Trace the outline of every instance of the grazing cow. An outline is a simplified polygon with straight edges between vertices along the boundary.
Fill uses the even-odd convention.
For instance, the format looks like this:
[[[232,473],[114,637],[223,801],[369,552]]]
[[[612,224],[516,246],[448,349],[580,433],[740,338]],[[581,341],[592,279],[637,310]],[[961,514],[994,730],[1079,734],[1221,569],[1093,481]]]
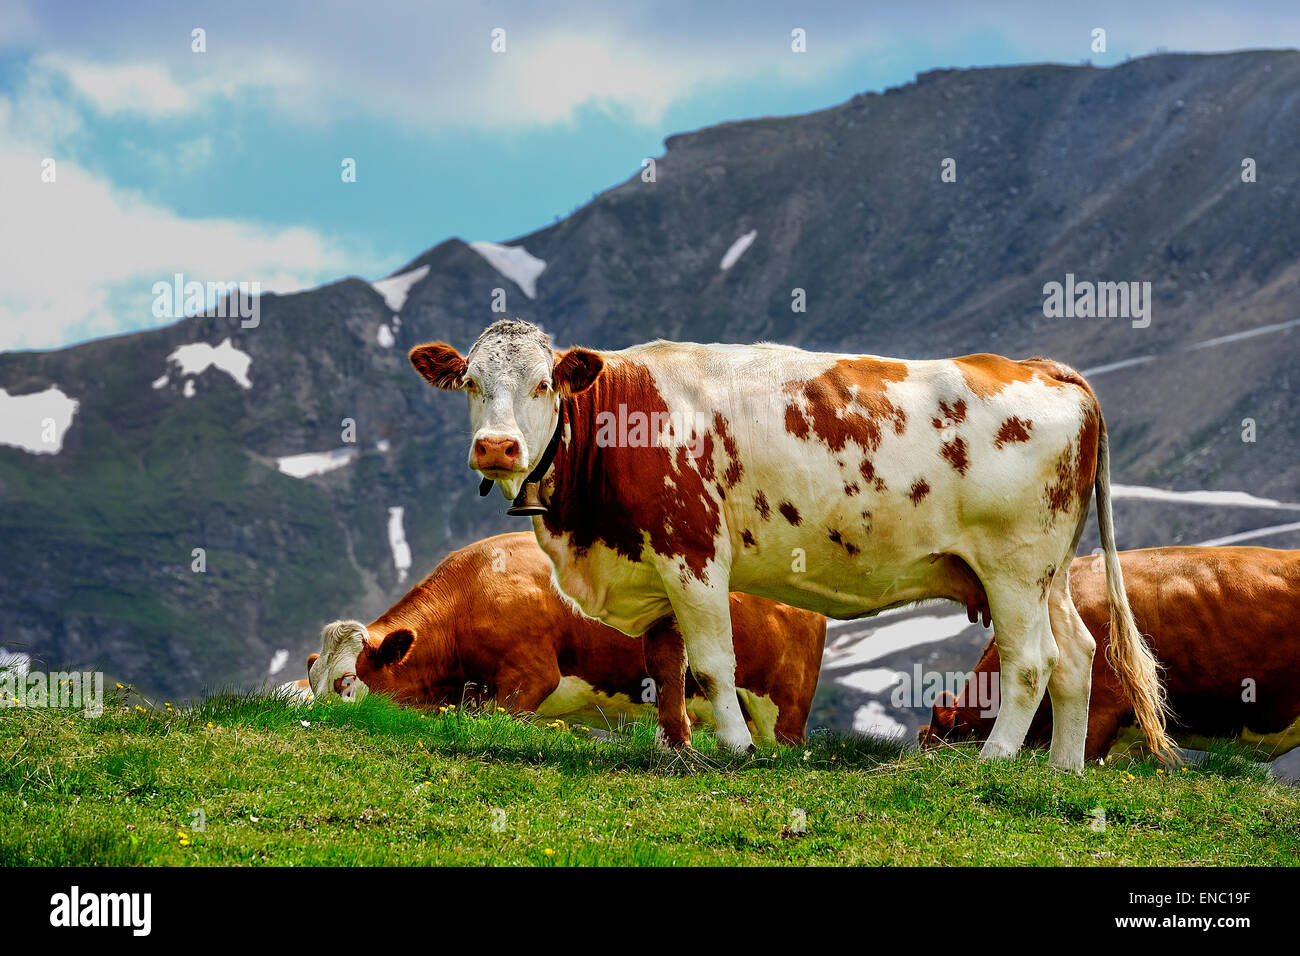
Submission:
[[[1237,738],[1271,760],[1300,745],[1300,552],[1253,547],[1171,547],[1119,553],[1134,616],[1163,669],[1171,713],[1171,735],[1181,746],[1203,749],[1208,738]],[[920,728],[919,737],[923,747],[958,739],[983,739],[992,728],[996,700],[986,692],[999,668],[997,644],[990,642],[960,697],[948,693],[933,707],[930,725]],[[1129,743],[1135,716],[1114,674],[1099,654],[1094,664],[1085,759],[1101,759],[1117,745],[1123,750]],[[1073,562],[1069,586],[1081,615],[1102,649],[1109,642],[1105,575],[1093,558],[1081,557]],[[1051,711],[1045,704],[1038,710],[1027,737],[1041,746],[1051,734]]]
[[[1105,429],[1096,395],[1076,371],[1047,359],[1014,361],[987,353],[931,362],[819,353],[771,344],[744,346],[657,342],[611,353],[575,348],[556,354],[546,333],[524,321],[498,321],[483,332],[465,357],[444,342],[418,346],[409,355],[414,368],[433,386],[467,393],[472,431],[468,465],[516,501],[512,513],[533,515],[534,533],[554,565],[557,584],[590,615],[634,636],[673,611],[694,673],[712,702],[720,743],[741,752],[752,744],[733,692],[735,667],[727,594],[735,589],[848,620],[927,598],[958,599],[977,590],[996,624],[1004,675],[1001,711],[982,755],[1007,758],[1019,749],[1046,688],[1058,715],[1050,752],[1053,766],[1081,770],[1094,641],[1069,598],[1067,573],[1095,490],[1115,639],[1109,649],[1153,749],[1171,755],[1155,665],[1129,611],[1114,542]]]
[[[322,652],[307,659],[311,690],[318,698],[333,692],[352,701],[372,690],[423,706],[462,702],[471,683],[481,699],[495,698],[510,711],[598,719],[637,715],[657,701],[662,739],[672,747],[690,744],[689,710],[706,721],[712,718],[693,681],[688,681],[682,641],[671,618],[653,624],[643,641],[633,640],[580,613],[552,584],[552,566],[529,532],[490,537],[454,552],[389,611],[368,626],[356,621],[333,622],[322,631]],[[765,740],[802,742],[820,668],[826,629],[825,617],[746,595],[732,595],[730,606],[735,632],[739,697],[757,733]]]

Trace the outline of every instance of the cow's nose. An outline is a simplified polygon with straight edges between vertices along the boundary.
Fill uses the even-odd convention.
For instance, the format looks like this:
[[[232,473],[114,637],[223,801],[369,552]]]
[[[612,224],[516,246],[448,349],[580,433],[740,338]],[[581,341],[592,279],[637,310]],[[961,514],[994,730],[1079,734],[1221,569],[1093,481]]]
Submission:
[[[512,471],[518,468],[520,457],[520,446],[517,440],[509,438],[486,437],[476,439],[474,445],[474,464],[476,469],[483,470],[503,469]]]

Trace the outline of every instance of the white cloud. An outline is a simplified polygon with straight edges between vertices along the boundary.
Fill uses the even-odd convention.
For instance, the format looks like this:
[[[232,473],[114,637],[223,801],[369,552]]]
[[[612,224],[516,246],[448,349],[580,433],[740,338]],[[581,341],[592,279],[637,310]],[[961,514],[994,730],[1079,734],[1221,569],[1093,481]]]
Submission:
[[[959,7],[943,0],[925,0],[884,8],[811,0],[796,8],[769,0],[755,0],[743,8],[669,0],[649,8],[636,5],[593,6],[580,0],[547,3],[441,4],[371,3],[360,22],[351,4],[321,0],[305,20],[296,7],[227,0],[218,23],[206,24],[208,53],[190,53],[188,30],[177,31],[175,20],[87,7],[71,15],[58,4],[8,0],[0,17],[0,49],[20,38],[35,48],[58,51],[35,60],[106,114],[141,113],[162,117],[200,109],[214,98],[250,95],[296,121],[335,122],[341,115],[377,117],[427,131],[456,126],[511,130],[570,122],[583,108],[597,108],[642,125],[656,125],[669,107],[695,96],[777,77],[788,85],[817,82],[850,65],[914,62],[929,55],[935,67],[992,52],[1000,61],[1056,59],[1072,63],[1091,56],[1091,28],[1106,25],[1111,52],[1096,58],[1104,63],[1154,48],[1214,50],[1273,46],[1300,27],[1300,7],[1280,3],[1251,17],[1225,10],[1220,0],[1192,0],[1135,6],[1130,0],[1099,0],[1084,10],[1051,9],[1039,0],[1011,0]],[[789,34],[795,26],[806,30],[807,53],[792,53]],[[491,30],[506,29],[506,52],[492,53]]]
[[[55,155],[55,183],[42,182],[42,162],[49,154],[14,129],[14,105],[0,96],[0,223],[0,263],[0,349],[54,347],[85,338],[161,324],[151,313],[153,283],[179,272],[196,281],[260,282],[262,291],[290,292],[359,271],[380,271],[377,264],[363,260],[312,230],[298,227],[274,228],[233,219],[190,219],[98,177],[77,162]]]
[[[55,55],[45,55],[34,60],[35,69],[61,76],[83,97],[89,100],[100,113],[109,115],[126,112],[165,115],[184,111],[194,106],[194,96],[173,80],[168,70],[159,64],[137,63],[107,65]]]
[[[183,43],[141,45],[137,36],[111,46],[120,53],[112,60],[64,52],[42,54],[31,61],[31,72],[93,107],[101,116],[134,115],[160,119],[195,113],[218,100],[246,96],[275,107],[280,115],[311,123],[334,122],[342,114],[376,116],[424,131],[450,126],[513,130],[572,122],[582,108],[593,108],[643,126],[658,125],[668,108],[703,90],[776,75],[793,83],[811,82],[844,65],[855,50],[848,37],[826,32],[817,35],[815,55],[791,53],[788,26],[733,33],[724,43],[715,29],[668,31],[658,22],[653,35],[630,30],[617,13],[513,12],[491,19],[471,8],[403,10],[389,44],[358,44],[354,13],[326,6],[318,10],[312,25],[275,23],[275,9],[259,9],[256,30],[241,30],[237,19],[227,22],[221,34],[209,32],[209,53],[193,55]],[[507,31],[505,53],[491,52],[491,30],[501,22]],[[370,31],[382,31],[393,12],[375,9]],[[286,33],[311,42],[289,47],[281,40]],[[222,43],[230,33],[243,33],[237,48]],[[431,35],[443,40],[433,56],[426,40]]]

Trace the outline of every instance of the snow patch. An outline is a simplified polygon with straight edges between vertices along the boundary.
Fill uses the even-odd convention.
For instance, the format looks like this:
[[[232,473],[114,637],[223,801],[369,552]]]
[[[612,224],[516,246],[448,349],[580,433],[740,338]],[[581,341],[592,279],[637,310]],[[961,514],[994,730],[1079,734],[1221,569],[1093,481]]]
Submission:
[[[1244,541],[1296,531],[1300,531],[1300,522],[1291,523],[1259,528],[1205,541],[1199,542],[1197,546],[1206,547],[1215,547],[1235,544]]]
[[[1248,493],[1235,491],[1174,491],[1142,486],[1132,486],[1115,484],[1111,486],[1112,499],[1155,500],[1191,504],[1227,507],[1263,508],[1300,511],[1300,504],[1283,502],[1254,496]]]
[[[847,634],[836,640],[834,646],[828,648],[824,659],[823,668],[859,667],[897,652],[930,643],[946,640],[959,634],[970,625],[964,613],[940,616],[920,615],[875,628]]]
[[[529,299],[536,299],[536,281],[546,267],[546,261],[531,255],[523,246],[505,246],[489,242],[479,241],[468,244],[495,269],[506,278],[514,282]]]
[[[405,536],[403,525],[404,507],[397,506],[388,508],[388,536],[394,563],[399,575],[399,582],[405,582],[412,563],[412,555]]]
[[[269,668],[269,675],[273,676],[282,670],[288,662],[289,656],[288,650],[284,649],[280,649],[275,651],[271,660]]]
[[[79,402],[69,397],[56,386],[51,386],[43,391],[20,395],[9,395],[4,389],[0,389],[0,444],[16,447],[33,454],[56,454],[61,451],[64,437],[79,406]]]
[[[304,478],[329,472],[348,464],[358,455],[358,449],[354,446],[347,446],[324,452],[314,452],[277,458],[277,466],[281,472],[296,478]]]
[[[414,284],[420,281],[428,274],[429,266],[425,265],[413,270],[372,283],[372,287],[382,296],[390,309],[394,312],[400,312],[404,305]]]
[[[892,717],[879,701],[870,701],[855,712],[853,720],[853,730],[858,733],[893,738],[901,737],[907,733],[907,727]]]
[[[192,398],[196,391],[196,388],[194,379],[186,379],[182,390],[185,398]]]
[[[386,439],[383,439],[376,442],[376,450],[382,453],[387,453],[390,449],[391,445],[390,441]]]
[[[212,366],[224,372],[243,388],[249,390],[252,386],[248,374],[252,360],[250,355],[233,346],[232,341],[228,336],[219,346],[214,347],[206,343],[194,343],[178,347],[168,357],[168,362],[179,366],[179,374],[183,376],[198,376]],[[166,376],[152,383],[154,388],[162,388],[166,383]],[[187,390],[187,397],[193,394],[192,390]]]
[[[720,264],[720,270],[725,272],[735,264],[753,243],[757,235],[757,230],[752,230],[737,238],[722,257]]]
[[[390,348],[394,346],[396,340],[392,329],[386,324],[381,324],[378,329],[377,334],[377,341],[380,347],[385,348]]]
[[[861,692],[874,695],[882,694],[906,678],[905,674],[890,668],[869,668],[844,675],[836,678],[836,683]]]

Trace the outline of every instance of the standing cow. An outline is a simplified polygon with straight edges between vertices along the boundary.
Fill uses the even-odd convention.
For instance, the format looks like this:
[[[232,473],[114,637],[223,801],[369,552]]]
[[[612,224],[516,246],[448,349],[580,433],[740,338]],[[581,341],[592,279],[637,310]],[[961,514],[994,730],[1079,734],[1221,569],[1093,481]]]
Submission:
[[[419,346],[410,353],[411,364],[432,385],[467,393],[472,431],[468,464],[516,501],[516,513],[532,513],[535,536],[554,564],[557,583],[588,613],[633,636],[672,611],[680,627],[691,668],[712,701],[720,744],[742,752],[752,743],[734,694],[734,659],[727,593],[737,589],[847,620],[927,598],[957,599],[981,588],[994,621],[1002,659],[1002,707],[982,756],[1007,758],[1019,750],[1045,689],[1056,714],[1050,755],[1054,767],[1082,768],[1094,641],[1068,596],[1068,568],[1086,520],[1094,486],[1108,577],[1112,659],[1154,751],[1171,755],[1156,667],[1128,609],[1113,534],[1105,428],[1095,394],[1075,370],[1045,359],[1014,361],[987,353],[931,362],[819,353],[771,344],[744,346],[657,342],[611,353],[575,348],[557,354],[544,331],[524,321],[498,321],[485,330],[465,357],[444,342]]]
[[[435,569],[375,622],[335,621],[322,629],[321,652],[307,658],[311,692],[322,698],[332,693],[351,700],[371,691],[386,693],[407,704],[459,704],[472,684],[472,695],[496,699],[511,711],[598,720],[637,715],[656,704],[662,740],[671,747],[690,744],[689,710],[707,723],[712,715],[687,675],[682,640],[671,618],[653,624],[642,641],[632,640],[581,614],[552,585],[552,566],[529,532],[487,538],[450,553]],[[818,678],[826,631],[825,617],[748,595],[734,594],[729,601],[736,636],[738,693],[757,734],[767,741],[802,742]],[[280,695],[299,700],[305,693],[300,683],[282,685]],[[648,694],[647,675],[655,683]]]
[[[1235,738],[1271,761],[1300,745],[1300,552],[1254,547],[1172,547],[1120,552],[1120,560],[1136,620],[1162,667],[1171,711],[1171,735],[1181,746],[1205,749],[1209,738]],[[931,722],[917,734],[923,747],[949,740],[982,739],[990,732],[996,707],[990,678],[1000,669],[996,643],[990,642],[959,698],[945,690],[932,709]],[[1085,759],[1103,759],[1113,748],[1126,749],[1134,720],[1132,709],[1109,666],[1101,658],[1094,663]],[[1084,620],[1102,648],[1109,642],[1105,574],[1092,557],[1079,557],[1072,563],[1070,591]],[[1027,737],[1036,746],[1048,742],[1053,717],[1045,705],[1038,710]]]

